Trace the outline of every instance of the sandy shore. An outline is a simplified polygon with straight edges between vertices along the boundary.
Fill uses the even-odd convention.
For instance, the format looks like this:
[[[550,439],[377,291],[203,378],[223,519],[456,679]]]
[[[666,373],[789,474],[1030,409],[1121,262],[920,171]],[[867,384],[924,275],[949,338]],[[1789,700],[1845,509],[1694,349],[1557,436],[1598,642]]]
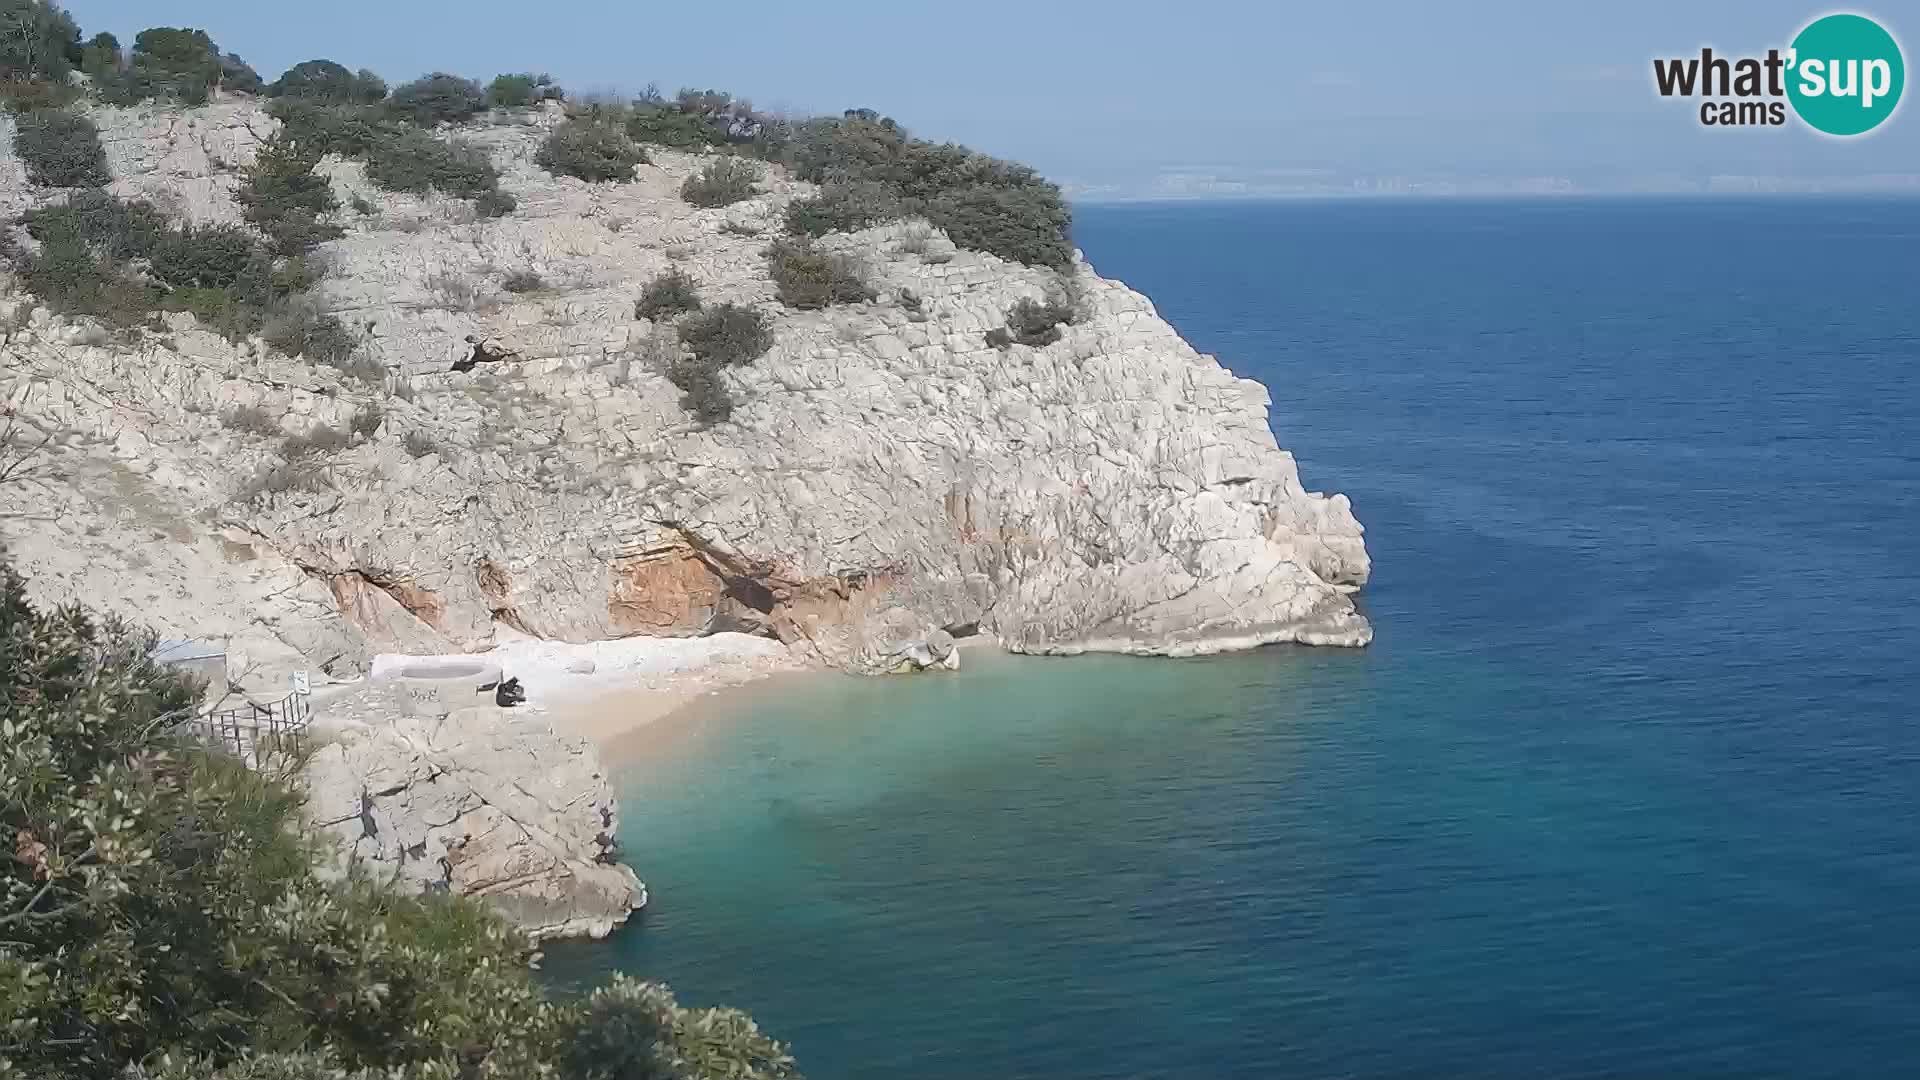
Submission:
[[[775,675],[804,669],[783,644],[766,638],[737,634],[719,634],[700,638],[634,638],[577,644],[528,638],[511,639],[470,658],[499,664],[505,677],[518,679],[527,697],[521,709],[547,717],[558,731],[590,739],[604,749],[621,743],[634,732],[711,694]],[[423,657],[383,654],[373,659],[373,678]]]

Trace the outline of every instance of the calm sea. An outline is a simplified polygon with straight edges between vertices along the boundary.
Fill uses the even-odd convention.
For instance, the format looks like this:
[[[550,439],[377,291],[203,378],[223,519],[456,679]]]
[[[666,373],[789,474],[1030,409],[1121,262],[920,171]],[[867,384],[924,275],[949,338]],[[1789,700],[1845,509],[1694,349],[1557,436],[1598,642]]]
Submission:
[[[1920,201],[1618,201],[1170,205],[1081,210],[1078,237],[1099,270],[1143,290],[1198,347],[1273,388],[1273,425],[1312,488],[1348,492],[1367,530],[1377,576],[1363,598],[1379,634],[1367,652],[1275,649],[1209,660],[1029,659],[973,655],[958,677],[787,684],[663,737],[658,754],[622,774],[626,843],[657,904],[610,943],[554,949],[552,970],[570,980],[613,966],[672,982],[688,1000],[747,1007],[820,1078],[1892,1077],[1920,1072]]]

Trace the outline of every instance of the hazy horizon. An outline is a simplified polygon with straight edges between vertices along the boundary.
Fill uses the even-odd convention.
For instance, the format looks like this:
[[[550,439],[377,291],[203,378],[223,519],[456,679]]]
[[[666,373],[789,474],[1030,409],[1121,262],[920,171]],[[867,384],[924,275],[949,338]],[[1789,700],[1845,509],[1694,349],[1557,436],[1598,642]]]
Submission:
[[[295,62],[320,57],[375,70],[395,84],[436,69],[486,80],[500,71],[548,71],[572,92],[633,92],[646,85],[719,87],[785,113],[836,113],[851,106],[877,108],[926,138],[957,141],[1035,166],[1084,202],[1201,196],[1872,192],[1920,193],[1920,140],[1903,114],[1861,139],[1828,139],[1801,126],[1737,129],[1703,128],[1691,103],[1657,97],[1650,61],[1710,47],[1726,55],[1764,54],[1828,8],[1783,0],[1712,0],[1679,8],[1638,0],[1592,9],[1564,9],[1500,0],[1463,12],[1401,0],[1371,7],[1192,0],[1173,21],[1145,0],[1042,5],[983,0],[962,11],[844,0],[824,11],[742,0],[721,26],[696,6],[639,9],[602,2],[547,5],[536,18],[496,0],[396,5],[357,0],[286,8],[224,0],[77,0],[66,5],[87,34],[109,29],[130,45],[134,32],[152,25],[199,26],[270,79]],[[1901,37],[1904,26],[1873,5],[1859,8]]]

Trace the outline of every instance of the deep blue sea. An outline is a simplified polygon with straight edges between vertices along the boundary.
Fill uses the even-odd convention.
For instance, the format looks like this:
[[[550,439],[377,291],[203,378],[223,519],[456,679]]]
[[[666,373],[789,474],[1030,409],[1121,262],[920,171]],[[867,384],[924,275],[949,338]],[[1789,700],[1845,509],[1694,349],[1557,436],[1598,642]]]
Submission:
[[[1746,201],[1315,202],[1082,208],[1077,237],[1098,270],[1141,289],[1196,346],[1273,389],[1273,426],[1312,489],[1347,492],[1367,530],[1377,575],[1362,598],[1379,634],[1369,651],[1278,649],[1204,660],[969,658],[956,677],[779,684],[682,724],[621,775],[628,854],[655,892],[655,907],[609,943],[554,949],[550,968],[569,980],[613,966],[672,982],[687,1001],[745,1006],[819,1079],[1888,1077],[1920,1075],[1920,202]]]

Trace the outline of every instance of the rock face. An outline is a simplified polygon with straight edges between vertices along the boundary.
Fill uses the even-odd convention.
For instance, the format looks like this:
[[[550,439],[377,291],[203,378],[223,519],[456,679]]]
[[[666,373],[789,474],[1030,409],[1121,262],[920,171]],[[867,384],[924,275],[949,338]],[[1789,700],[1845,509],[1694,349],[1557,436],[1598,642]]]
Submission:
[[[374,213],[341,212],[349,235],[328,245],[327,303],[359,331],[388,375],[383,387],[223,341],[181,317],[139,343],[107,342],[16,301],[0,308],[6,332],[0,394],[34,429],[54,433],[56,476],[23,493],[41,513],[0,519],[6,540],[43,593],[117,607],[182,637],[229,633],[243,661],[355,671],[370,653],[484,649],[500,627],[571,641],[736,630],[775,635],[821,663],[875,671],[939,631],[978,627],[1016,651],[1194,654],[1275,642],[1362,645],[1372,632],[1349,598],[1369,574],[1362,533],[1344,497],[1308,493],[1268,426],[1269,392],[1190,348],[1142,296],[1080,264],[1070,275],[1085,315],[1046,348],[986,344],[1011,304],[1059,288],[1059,275],[956,248],[923,222],[893,224],[823,241],[858,261],[880,300],[808,313],[779,307],[762,257],[789,201],[813,189],[770,174],[759,197],[721,210],[688,207],[676,192],[703,159],[661,150],[631,183],[593,185],[548,175],[532,163],[550,115],[465,133],[489,148],[520,208],[504,218],[477,221],[466,203],[380,193],[353,162],[327,165],[341,196],[361,195]],[[197,111],[103,110],[98,115],[123,195],[157,197],[186,217],[231,220],[229,168],[245,164],[275,122],[243,103]],[[670,267],[692,275],[707,300],[749,303],[776,316],[773,351],[724,375],[741,404],[730,421],[702,429],[654,362],[670,330],[633,316],[640,288]],[[279,462],[280,437],[222,419],[257,406],[286,434],[362,421],[352,444],[256,491],[248,482]],[[471,337],[501,343],[519,357],[453,373]],[[18,208],[32,197],[12,159],[0,160],[0,202]],[[543,290],[507,293],[505,275],[536,272]]]
[[[306,770],[310,819],[337,847],[342,869],[351,864],[379,878],[485,900],[534,937],[604,936],[646,902],[645,891],[631,869],[613,861],[618,807],[592,749],[585,741],[561,736],[536,714],[470,705],[443,715],[425,715],[391,683],[374,683],[373,688],[326,707],[318,719],[337,739],[318,749]]]

